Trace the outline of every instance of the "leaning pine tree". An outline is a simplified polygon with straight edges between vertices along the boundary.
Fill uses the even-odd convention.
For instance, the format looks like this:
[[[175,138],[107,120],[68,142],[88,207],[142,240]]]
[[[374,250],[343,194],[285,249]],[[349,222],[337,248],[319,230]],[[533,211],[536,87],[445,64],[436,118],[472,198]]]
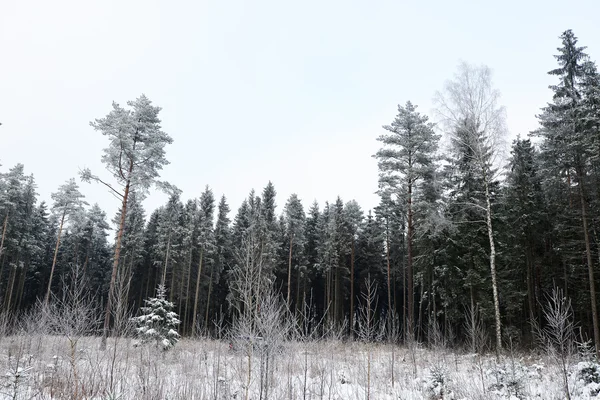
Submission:
[[[177,331],[177,327],[180,323],[178,316],[173,310],[174,304],[166,299],[165,294],[166,290],[164,285],[159,285],[157,291],[157,297],[153,297],[145,300],[146,306],[140,308],[143,314],[132,319],[138,326],[136,330],[143,343],[155,342],[157,346],[163,350],[168,350],[174,346],[178,341],[180,336]]]

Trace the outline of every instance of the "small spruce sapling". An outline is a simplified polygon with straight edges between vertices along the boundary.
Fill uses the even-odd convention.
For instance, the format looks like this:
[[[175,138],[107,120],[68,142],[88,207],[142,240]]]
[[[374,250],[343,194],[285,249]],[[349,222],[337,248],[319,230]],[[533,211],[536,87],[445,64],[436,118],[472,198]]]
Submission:
[[[174,304],[166,299],[165,294],[166,290],[164,285],[159,285],[157,291],[157,297],[153,297],[145,300],[146,306],[140,308],[143,314],[132,319],[138,326],[136,330],[143,343],[156,342],[156,345],[164,350],[168,350],[174,346],[179,340],[180,336],[177,331],[177,327],[180,323],[177,313],[173,312]]]

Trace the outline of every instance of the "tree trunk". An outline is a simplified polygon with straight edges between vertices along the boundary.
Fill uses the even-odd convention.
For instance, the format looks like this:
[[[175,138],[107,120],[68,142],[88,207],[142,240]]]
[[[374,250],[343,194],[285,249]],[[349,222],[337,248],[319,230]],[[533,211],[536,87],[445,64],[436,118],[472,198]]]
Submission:
[[[184,318],[183,329],[185,332],[189,332],[188,327],[189,302],[190,292],[191,270],[193,259],[193,247],[190,247],[189,261],[187,265],[187,275],[186,282],[185,297]]]
[[[64,210],[61,218],[61,222],[59,228],[57,238],[52,265],[46,294],[45,296],[44,303],[46,305],[48,305],[51,291],[51,287],[53,276],[55,269],[61,236],[63,228],[64,221],[66,213],[66,210]]]
[[[120,256],[122,242],[122,238],[124,233],[125,222],[127,209],[127,203],[130,190],[130,181],[128,180],[126,184],[122,202],[120,223],[117,238],[114,257],[108,296],[103,329],[103,333],[101,343],[101,349],[106,350],[106,341],[108,336],[110,325],[110,320],[112,308],[112,299],[114,295],[115,286]],[[129,174],[130,177],[133,167],[133,163],[130,163]]]
[[[26,276],[29,265],[30,262],[26,262],[20,277],[17,292],[17,301],[15,309],[18,310],[21,308],[22,301]]]
[[[192,320],[192,335],[196,335],[196,324],[197,312],[199,292],[200,283],[202,271],[203,257],[204,248],[201,248],[200,253],[200,258],[198,268],[198,272],[196,282],[195,294],[194,299],[194,304]]]
[[[4,270],[6,258],[4,255],[5,251],[4,250],[4,243],[6,235],[8,222],[9,218],[9,213],[7,210],[7,213],[4,219],[2,237],[0,240],[0,282],[1,282]]]
[[[17,263],[15,263],[14,267],[10,269],[9,279],[7,285],[8,285],[7,289],[8,291],[6,295],[5,302],[5,309],[10,312],[11,308],[13,291],[15,279],[15,275],[17,274],[17,266],[19,262],[19,256],[17,259]]]
[[[343,305],[341,301],[341,268],[339,265],[334,268],[336,268],[334,277],[335,281],[334,292],[334,298],[335,320],[337,324],[341,323],[343,311]]]
[[[8,211],[4,219],[3,227],[2,236],[0,240],[0,258],[1,258],[4,252],[4,244],[7,228],[9,217],[9,213]]]
[[[355,252],[355,240],[353,235],[351,246],[350,274],[350,319],[349,317],[350,323],[350,331],[352,334],[354,327],[354,274]]]
[[[595,283],[591,250],[588,228],[587,213],[587,209],[585,199],[585,194],[583,186],[583,173],[578,170],[579,186],[582,217],[583,229],[586,251],[586,255],[588,267],[589,281],[590,287],[591,307],[596,357],[600,357],[600,333],[597,310],[596,301]]]
[[[413,229],[412,218],[413,220],[412,209],[412,181],[409,179],[408,186],[408,196],[407,203],[408,207],[407,230],[407,295],[407,322],[409,333],[412,337],[414,333],[413,321],[414,307],[414,290],[413,267],[413,253],[412,249]]]
[[[535,304],[534,273],[534,269],[532,252],[530,243],[527,243],[528,248],[526,252],[527,283],[528,301],[528,305],[529,317],[532,322],[536,320]],[[532,339],[535,338],[535,333],[534,324],[530,323]]]
[[[290,309],[291,293],[291,280],[292,262],[292,258],[293,240],[294,236],[293,233],[290,237],[289,248],[288,269],[288,280],[287,285],[288,283],[287,292],[287,303],[288,309]]]
[[[393,317],[395,310],[393,309],[391,289],[391,270],[390,251],[389,228],[389,219],[386,223],[386,251],[387,273],[387,281],[388,303],[388,311],[390,318],[394,318]]]
[[[171,231],[170,229],[169,233],[165,258],[163,272],[161,280],[161,285],[165,287],[166,281],[166,275],[167,271],[168,263],[170,248],[171,235]]]
[[[214,272],[215,266],[213,265],[211,269],[210,279],[209,284],[207,299],[206,309],[205,316],[205,327],[207,327],[209,318],[210,302],[212,289]]]
[[[484,179],[486,203],[486,222],[490,247],[490,267],[492,283],[495,317],[496,349],[496,356],[499,357],[500,352],[502,349],[501,326],[499,299],[497,281],[496,266],[495,262],[496,254],[494,236],[492,222],[492,214],[488,178],[486,173],[484,170]]]

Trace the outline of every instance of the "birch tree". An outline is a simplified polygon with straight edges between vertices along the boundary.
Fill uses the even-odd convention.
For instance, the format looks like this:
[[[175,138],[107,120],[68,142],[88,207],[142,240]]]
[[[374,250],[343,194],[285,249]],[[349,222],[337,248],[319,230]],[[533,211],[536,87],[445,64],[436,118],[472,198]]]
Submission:
[[[81,172],[82,181],[89,182],[93,181],[104,185],[121,202],[120,219],[115,247],[113,264],[107,302],[103,333],[102,347],[105,347],[110,324],[111,310],[121,250],[121,243],[125,226],[125,221],[127,210],[127,203],[130,191],[134,190],[140,196],[148,190],[158,179],[160,170],[168,163],[165,154],[165,145],[172,143],[172,138],[166,133],[161,130],[160,120],[157,116],[162,108],[153,106],[151,102],[144,94],[135,100],[127,102],[129,109],[125,109],[113,101],[112,109],[106,117],[90,122],[91,126],[109,139],[109,145],[104,150],[102,161],[112,177],[112,183],[95,175],[87,168]]]
[[[475,66],[462,62],[453,79],[447,82],[443,91],[436,94],[437,112],[444,131],[450,140],[451,151],[460,152],[461,157],[466,158],[473,174],[483,182],[483,205],[476,201],[467,205],[476,208],[483,212],[489,243],[489,263],[491,275],[495,322],[496,349],[497,353],[502,349],[500,311],[496,265],[496,246],[492,221],[491,187],[495,177],[494,166],[497,162],[501,151],[501,140],[506,133],[505,116],[505,109],[498,104],[500,93],[493,87],[491,70],[486,66]]]

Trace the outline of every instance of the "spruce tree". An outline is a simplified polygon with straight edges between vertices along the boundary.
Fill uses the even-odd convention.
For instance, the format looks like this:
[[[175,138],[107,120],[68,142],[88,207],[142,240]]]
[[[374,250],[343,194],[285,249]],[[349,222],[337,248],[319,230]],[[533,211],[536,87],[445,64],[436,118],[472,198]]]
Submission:
[[[288,269],[287,272],[287,305],[289,309],[291,306],[292,262],[294,246],[296,246],[296,258],[298,258],[297,254],[302,252],[304,244],[305,216],[304,210],[300,200],[296,194],[292,194],[286,203],[284,210],[285,230],[289,243]]]
[[[570,29],[561,34],[562,47],[558,48],[559,53],[555,57],[559,66],[547,73],[558,77],[558,84],[550,86],[554,93],[552,102],[546,106],[538,117],[541,128],[534,133],[544,138],[541,148],[542,155],[551,171],[558,176],[566,177],[570,186],[572,176],[577,184],[581,219],[587,266],[592,318],[596,355],[600,357],[600,328],[597,310],[595,283],[590,233],[589,196],[588,186],[590,161],[598,155],[594,153],[593,134],[597,130],[594,123],[589,124],[593,117],[593,93],[595,68],[591,67],[588,55],[584,52],[585,48],[578,46],[578,39]]]
[[[159,285],[157,289],[157,295],[146,300],[145,301],[146,306],[141,308],[142,315],[133,318],[133,320],[138,326],[136,330],[138,335],[143,343],[154,342],[158,348],[166,351],[170,349],[178,342],[180,337],[177,328],[180,323],[177,313],[173,312],[174,304],[166,299],[166,291],[164,285]]]

